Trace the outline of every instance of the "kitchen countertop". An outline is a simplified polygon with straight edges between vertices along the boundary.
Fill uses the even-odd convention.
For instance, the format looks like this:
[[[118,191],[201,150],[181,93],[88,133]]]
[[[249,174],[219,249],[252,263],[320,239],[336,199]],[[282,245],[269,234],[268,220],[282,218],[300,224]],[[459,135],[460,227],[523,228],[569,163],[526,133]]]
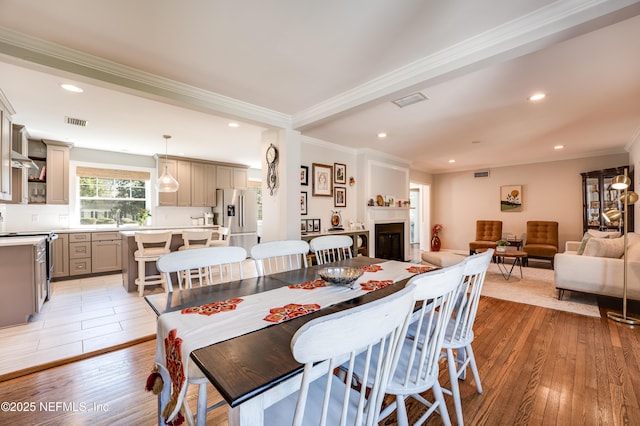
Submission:
[[[204,229],[216,229],[220,226],[216,225],[212,225],[208,226],[192,226],[170,227],[162,227],[154,228],[150,227],[131,229],[124,230],[120,229],[120,234],[124,236],[132,236],[137,233],[152,233],[162,231],[170,231],[174,234],[179,234],[185,231],[198,231]]]
[[[186,229],[205,229],[212,228],[217,229],[219,225],[176,225],[172,226],[146,226],[142,227],[136,226],[106,227],[69,228],[59,229],[54,229],[53,232],[58,233],[71,233],[94,232],[132,232],[130,233],[145,231],[157,231],[162,230],[177,229],[181,230]]]
[[[36,245],[40,243],[44,239],[46,239],[46,236],[36,236],[14,237],[0,237],[0,247],[8,246],[27,245]]]

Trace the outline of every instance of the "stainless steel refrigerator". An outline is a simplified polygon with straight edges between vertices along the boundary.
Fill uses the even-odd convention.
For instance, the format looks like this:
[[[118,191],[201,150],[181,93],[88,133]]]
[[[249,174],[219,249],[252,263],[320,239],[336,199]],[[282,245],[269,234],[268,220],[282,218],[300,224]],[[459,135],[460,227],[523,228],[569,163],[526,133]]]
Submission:
[[[244,247],[249,255],[252,247],[258,243],[257,230],[257,199],[255,191],[228,189],[217,189],[216,194],[216,206],[213,213],[217,213],[218,224],[229,228],[230,232],[230,245]]]

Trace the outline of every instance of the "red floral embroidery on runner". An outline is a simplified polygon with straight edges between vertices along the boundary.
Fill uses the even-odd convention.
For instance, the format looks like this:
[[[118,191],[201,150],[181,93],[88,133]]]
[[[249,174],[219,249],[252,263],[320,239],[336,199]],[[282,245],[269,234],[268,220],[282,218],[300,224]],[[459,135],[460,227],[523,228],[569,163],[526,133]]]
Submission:
[[[208,316],[222,312],[235,310],[239,303],[243,302],[243,298],[234,298],[226,300],[183,309],[181,312],[183,314],[194,314],[194,313]]]
[[[374,264],[372,265],[362,266],[361,269],[362,270],[366,272],[377,272],[383,270],[383,269],[380,265]]]
[[[405,269],[409,272],[418,274],[427,272],[436,269],[435,267],[427,266],[412,266],[408,268]]]
[[[393,280],[370,280],[368,281],[360,284],[361,288],[366,291],[372,291],[380,289],[390,285],[393,284]]]
[[[172,329],[164,340],[166,359],[166,367],[171,378],[171,384],[172,386],[170,398],[162,414],[165,419],[171,414],[176,406],[178,397],[185,380],[183,362],[181,358],[181,345],[183,341],[181,338],[177,337],[177,329]]]
[[[297,289],[312,290],[316,288],[323,287],[327,286],[327,283],[323,280],[319,278],[312,281],[308,281],[298,284],[294,284],[287,286],[292,289]]]
[[[295,304],[291,303],[293,304],[288,304],[282,307],[270,308],[270,314],[263,319],[270,322],[279,323],[293,318],[311,313],[316,311],[320,309],[320,305],[316,304],[307,304],[303,305],[299,304]]]

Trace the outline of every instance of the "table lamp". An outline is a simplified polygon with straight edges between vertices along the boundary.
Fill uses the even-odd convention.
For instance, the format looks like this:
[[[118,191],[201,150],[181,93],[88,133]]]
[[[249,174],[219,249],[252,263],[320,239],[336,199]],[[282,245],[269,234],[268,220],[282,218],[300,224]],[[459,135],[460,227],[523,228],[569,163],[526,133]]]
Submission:
[[[635,325],[640,324],[640,318],[632,317],[627,314],[627,254],[628,234],[627,230],[628,226],[628,207],[638,201],[638,194],[632,191],[628,191],[631,181],[627,174],[627,170],[625,167],[624,175],[619,175],[614,178],[611,183],[611,187],[617,190],[624,190],[618,199],[623,206],[623,213],[616,209],[610,209],[603,213],[606,220],[612,222],[620,219],[621,213],[624,215],[623,222],[624,233],[623,270],[623,308],[621,313],[610,311],[606,313],[609,319],[631,325]]]

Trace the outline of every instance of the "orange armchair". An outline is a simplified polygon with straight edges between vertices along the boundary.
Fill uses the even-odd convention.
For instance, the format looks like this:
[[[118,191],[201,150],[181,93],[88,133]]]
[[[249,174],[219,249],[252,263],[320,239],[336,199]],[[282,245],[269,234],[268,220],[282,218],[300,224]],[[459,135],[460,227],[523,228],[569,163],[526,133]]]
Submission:
[[[476,234],[475,241],[469,242],[469,248],[470,254],[475,254],[476,250],[484,248],[496,248],[496,242],[502,238],[502,221],[498,221],[478,220],[476,223]]]
[[[527,228],[526,241],[522,250],[527,253],[528,258],[535,258],[539,259],[550,260],[552,269],[554,268],[554,258],[558,251],[559,246],[558,235],[558,222],[550,221],[527,221]]]

